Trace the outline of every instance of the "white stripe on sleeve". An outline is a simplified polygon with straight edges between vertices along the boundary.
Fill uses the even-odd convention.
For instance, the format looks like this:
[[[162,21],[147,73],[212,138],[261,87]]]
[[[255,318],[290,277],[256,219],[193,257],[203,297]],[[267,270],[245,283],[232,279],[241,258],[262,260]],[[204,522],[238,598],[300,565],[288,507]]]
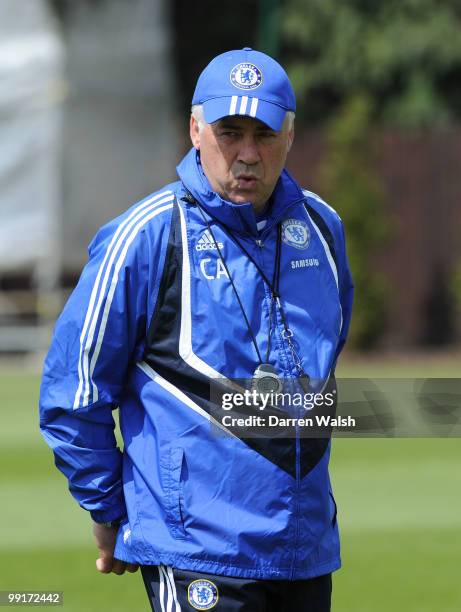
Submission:
[[[173,208],[173,204],[171,203],[151,210],[144,216],[139,221],[135,226],[124,243],[123,248],[115,266],[106,300],[98,334],[94,352],[90,364],[89,378],[85,384],[85,391],[83,401],[83,406],[88,405],[89,399],[90,380],[93,388],[93,401],[97,401],[98,397],[98,389],[92,379],[95,367],[101,348],[110,310],[117,285],[120,270],[125,260],[129,248],[142,227],[149,221],[161,213]],[[91,342],[92,342],[96,325],[96,319],[92,328]]]
[[[85,342],[85,337],[89,328],[91,329],[99,317],[101,302],[104,294],[111,265],[116,254],[124,238],[132,225],[145,213],[153,208],[173,199],[173,195],[171,191],[165,191],[147,200],[134,209],[131,213],[120,225],[112,238],[108,247],[94,283],[83,326],[80,338],[80,348],[78,364],[78,374],[79,382],[74,401],[74,408],[78,408],[81,398],[84,382],[87,378],[88,374],[88,354],[91,348],[92,336],[90,342]],[[100,284],[104,269],[106,271],[101,289]],[[99,293],[99,297],[96,306],[95,303]]]
[[[331,269],[333,274],[338,291],[339,292],[338,274],[336,265],[332,255],[328,244],[320,231],[318,227],[313,221],[309,214],[307,213],[312,224],[321,242],[324,249]],[[343,318],[341,304],[340,306],[341,315],[340,320],[340,332],[343,324]]]
[[[322,244],[324,249],[330,266],[334,276],[337,288],[339,287],[338,282],[338,277],[336,265],[333,258],[329,247],[325,239],[317,226],[310,217],[309,217],[312,224]]]

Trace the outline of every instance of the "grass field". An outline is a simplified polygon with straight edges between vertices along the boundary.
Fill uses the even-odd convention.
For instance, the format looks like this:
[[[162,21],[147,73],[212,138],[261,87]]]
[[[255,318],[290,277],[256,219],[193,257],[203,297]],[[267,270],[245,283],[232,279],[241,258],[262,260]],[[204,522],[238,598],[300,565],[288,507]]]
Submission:
[[[461,445],[458,439],[336,439],[332,456],[332,478],[339,510],[344,567],[334,577],[334,612],[459,612],[461,608],[461,584],[459,578],[461,563]],[[64,590],[64,611],[140,611],[149,609],[140,574],[119,576],[98,574],[94,567],[96,557],[87,514],[79,509],[66,490],[66,482],[54,467],[51,454],[38,432],[37,400],[39,376],[12,370],[0,374],[0,403],[1,409],[0,452],[2,502],[0,506],[0,590]],[[419,364],[398,365],[399,374],[430,376],[459,376],[457,363],[447,369],[447,364],[428,364],[427,371]],[[383,364],[369,362],[345,365],[340,375],[395,376],[395,361],[386,369]]]

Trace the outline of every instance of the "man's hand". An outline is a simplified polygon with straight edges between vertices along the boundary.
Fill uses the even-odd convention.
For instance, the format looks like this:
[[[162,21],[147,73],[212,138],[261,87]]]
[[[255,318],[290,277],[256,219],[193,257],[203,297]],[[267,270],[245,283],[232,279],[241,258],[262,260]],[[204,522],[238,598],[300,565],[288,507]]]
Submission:
[[[113,554],[114,552],[118,528],[114,527],[109,527],[93,522],[93,532],[99,552],[99,557],[96,561],[96,567],[99,572],[104,573],[108,573],[112,572],[118,575],[122,575],[127,571],[131,573],[136,572],[138,568],[138,564],[130,564],[114,558]]]

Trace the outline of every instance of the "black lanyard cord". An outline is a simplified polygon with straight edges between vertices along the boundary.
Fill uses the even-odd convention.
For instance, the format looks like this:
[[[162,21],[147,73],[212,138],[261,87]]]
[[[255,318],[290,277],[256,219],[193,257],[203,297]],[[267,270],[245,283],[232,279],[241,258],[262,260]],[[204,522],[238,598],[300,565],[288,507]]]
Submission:
[[[273,285],[271,288],[271,297],[269,311],[269,319],[270,323],[266,355],[266,362],[268,362],[270,353],[272,336],[272,322],[274,301],[278,300],[280,310],[281,306],[279,298],[280,267],[281,259],[281,224],[278,224],[277,229],[276,256],[274,260]]]
[[[200,205],[196,202],[197,206],[199,209],[203,219],[212,238],[220,259],[225,269],[231,285],[238,302],[247,327],[249,332],[260,363],[263,363],[259,349],[253,332],[244,308],[237,290],[227,265],[223,256],[218,242],[215,237],[208,220],[205,216],[203,211]]]
[[[273,302],[278,296],[278,287],[276,285],[280,276],[281,234],[281,227],[279,223],[278,229],[276,253],[274,264],[274,274],[272,284],[269,280],[261,268],[247,250],[223,223],[228,234],[246,255],[256,268],[271,291],[271,296],[269,312],[269,320],[268,343],[266,354],[266,363],[269,359],[272,331],[273,307]],[[220,259],[226,271],[233,290],[236,297],[257,354],[260,364],[264,363],[263,362],[257,342],[241,300],[221,250],[212,230],[209,222],[204,213],[199,203],[195,202],[200,211],[202,217],[212,238]]]
[[[296,367],[301,376],[306,376],[299,357],[292,340],[293,333],[288,325],[283,307],[280,298],[279,290],[281,261],[282,231],[281,222],[277,226],[277,233],[276,250],[274,264],[273,279],[271,283],[261,268],[241,242],[237,239],[226,225],[220,221],[212,217],[217,223],[223,226],[227,233],[253,264],[258,271],[271,292],[271,296],[269,310],[269,326],[266,356],[266,363],[268,362],[270,353],[272,332],[272,321],[275,315],[273,307],[274,301],[279,310],[283,327],[283,336],[289,347]],[[194,199],[194,202],[198,208],[212,238],[220,259],[225,269],[234,293],[236,297],[257,354],[260,364],[263,363],[256,339],[250,324],[241,300],[221,250],[212,230],[209,222],[199,202]]]
[[[279,298],[280,268],[281,256],[282,234],[282,228],[280,222],[277,227],[277,232],[276,253],[274,262],[273,281],[273,285],[272,292],[274,298]]]
[[[233,240],[243,253],[244,253],[257,269],[267,286],[268,286],[275,297],[276,295],[274,291],[274,281],[271,283],[267,276],[255,259],[248,251],[244,245],[238,240],[229,227],[222,221],[207,211],[207,214],[219,225],[224,228],[229,237]],[[209,229],[209,223],[204,214],[201,204],[191,195],[189,197],[185,197],[186,201],[193,203],[198,207],[207,226]],[[281,238],[281,226],[279,232]],[[277,258],[275,261],[275,265],[277,265]],[[275,268],[274,273],[275,275]]]

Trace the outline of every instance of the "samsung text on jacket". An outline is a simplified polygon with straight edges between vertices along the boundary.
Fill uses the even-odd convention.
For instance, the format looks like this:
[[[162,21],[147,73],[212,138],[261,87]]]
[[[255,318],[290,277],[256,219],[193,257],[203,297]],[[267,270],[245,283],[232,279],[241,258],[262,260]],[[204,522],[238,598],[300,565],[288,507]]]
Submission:
[[[319,260],[316,258],[305,258],[307,259],[303,259],[291,260],[291,268],[293,269],[309,267],[318,267],[319,265]]]

